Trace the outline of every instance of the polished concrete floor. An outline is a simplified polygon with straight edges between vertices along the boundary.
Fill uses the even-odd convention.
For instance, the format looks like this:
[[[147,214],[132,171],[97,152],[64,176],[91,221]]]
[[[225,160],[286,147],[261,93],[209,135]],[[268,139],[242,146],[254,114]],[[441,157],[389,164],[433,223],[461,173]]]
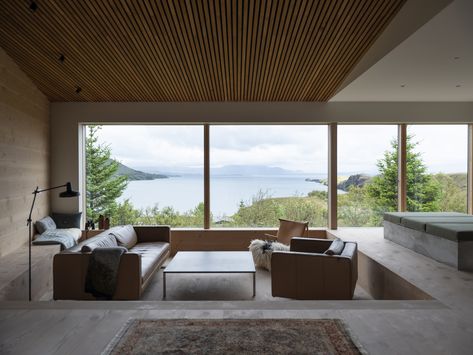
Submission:
[[[343,239],[358,240],[360,250],[432,295],[436,299],[425,301],[383,301],[364,299],[349,301],[296,301],[281,299],[266,299],[264,293],[254,300],[182,301],[193,294],[182,293],[179,285],[186,280],[174,280],[174,288],[170,288],[168,301],[114,302],[10,302],[0,303],[0,354],[99,354],[128,319],[132,317],[141,318],[339,318],[343,319],[366,350],[372,354],[473,354],[473,274],[454,270],[383,239],[381,228],[345,228],[333,233]],[[157,283],[152,285],[146,297],[159,296],[159,291],[152,289],[161,286]],[[195,283],[194,295],[199,293],[199,285],[211,284],[211,279]],[[248,282],[248,290],[252,284],[243,278],[239,281],[230,279],[228,285]],[[214,295],[218,298],[219,292],[217,288]]]
[[[240,300],[253,301],[280,301],[285,299],[271,296],[271,279],[270,272],[261,268],[256,268],[256,294],[254,298],[252,294],[253,286],[253,274],[223,274],[218,273],[214,274],[168,274],[166,280],[166,300],[194,301],[199,300],[213,300],[236,301]],[[156,301],[162,300],[163,293],[162,272],[162,268],[155,276],[142,297],[142,301]],[[354,300],[367,300],[372,299],[368,293],[364,291],[361,287],[357,287],[355,291]]]

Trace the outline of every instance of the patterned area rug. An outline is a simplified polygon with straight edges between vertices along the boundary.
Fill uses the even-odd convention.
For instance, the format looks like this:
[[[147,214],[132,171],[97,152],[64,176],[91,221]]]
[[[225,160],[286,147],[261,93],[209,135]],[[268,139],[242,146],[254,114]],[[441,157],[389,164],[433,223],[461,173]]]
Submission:
[[[133,319],[128,322],[107,347],[103,354],[290,354],[366,354],[350,335],[348,329],[340,319],[318,319],[304,320],[282,319],[224,319],[210,320],[174,319],[169,320]]]

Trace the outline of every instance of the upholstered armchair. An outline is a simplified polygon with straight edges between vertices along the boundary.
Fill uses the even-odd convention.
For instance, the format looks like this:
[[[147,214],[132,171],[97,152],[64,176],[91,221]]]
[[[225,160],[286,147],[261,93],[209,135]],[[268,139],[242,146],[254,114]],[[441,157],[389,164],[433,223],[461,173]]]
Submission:
[[[357,244],[353,242],[344,242],[343,249],[339,255],[327,255],[323,253],[331,246],[332,240],[309,238],[292,238],[290,244],[290,251],[273,251],[271,261],[271,273],[272,297],[283,297],[304,300],[352,300],[358,276],[357,263]]]

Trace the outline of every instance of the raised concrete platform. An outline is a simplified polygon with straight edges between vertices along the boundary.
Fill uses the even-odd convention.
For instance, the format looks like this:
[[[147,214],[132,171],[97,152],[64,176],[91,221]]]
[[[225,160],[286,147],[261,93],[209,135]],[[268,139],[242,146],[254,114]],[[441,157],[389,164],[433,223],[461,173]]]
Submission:
[[[466,270],[473,271],[473,241],[459,241],[439,236],[420,230],[411,228],[384,220],[384,238],[396,243],[435,260],[457,268],[459,270]]]

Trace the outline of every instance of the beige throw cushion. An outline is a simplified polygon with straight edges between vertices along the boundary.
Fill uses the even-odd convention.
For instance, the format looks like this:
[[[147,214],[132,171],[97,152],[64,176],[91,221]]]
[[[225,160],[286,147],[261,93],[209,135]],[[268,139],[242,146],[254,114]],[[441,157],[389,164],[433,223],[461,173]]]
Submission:
[[[137,244],[138,238],[137,240],[137,235],[132,225],[124,225],[126,226],[122,226],[116,227],[111,229],[109,233],[115,236],[116,239],[119,246],[123,246],[129,249],[133,247]]]
[[[84,244],[83,245],[81,249],[81,252],[85,253],[90,252],[96,248],[101,247],[114,247],[118,246],[116,238],[113,235],[110,234],[96,238],[91,239],[91,241]]]
[[[342,252],[344,248],[344,242],[340,239],[335,239],[331,244],[329,248],[324,252],[324,254],[329,255],[340,255]]]

